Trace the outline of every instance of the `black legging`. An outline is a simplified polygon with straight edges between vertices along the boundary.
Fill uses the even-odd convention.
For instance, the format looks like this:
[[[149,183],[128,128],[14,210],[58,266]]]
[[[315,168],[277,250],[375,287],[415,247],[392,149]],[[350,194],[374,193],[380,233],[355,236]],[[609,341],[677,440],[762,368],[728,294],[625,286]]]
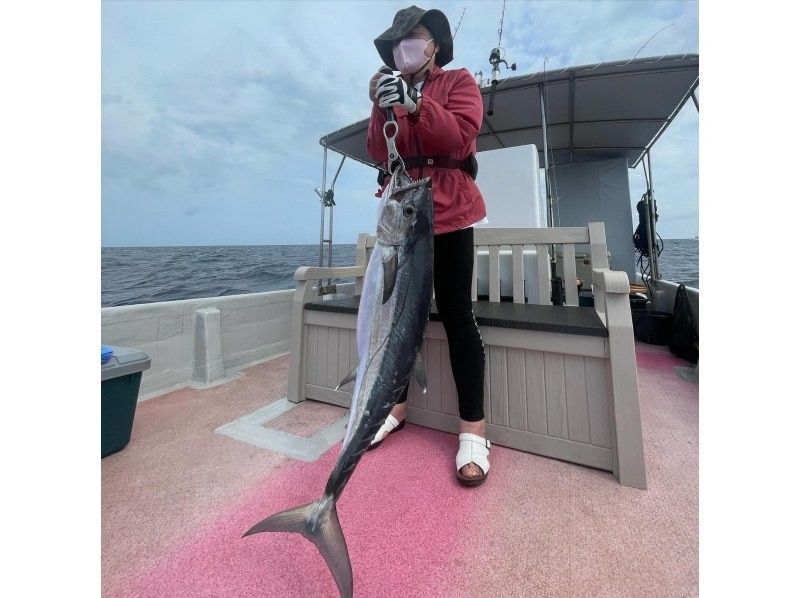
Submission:
[[[469,228],[434,236],[434,284],[436,305],[444,326],[448,341],[451,366],[457,391],[460,418],[467,421],[478,421],[484,418],[483,400],[485,355],[482,339],[472,310],[471,289],[474,257],[473,250],[474,229]],[[407,391],[398,403],[406,402]]]

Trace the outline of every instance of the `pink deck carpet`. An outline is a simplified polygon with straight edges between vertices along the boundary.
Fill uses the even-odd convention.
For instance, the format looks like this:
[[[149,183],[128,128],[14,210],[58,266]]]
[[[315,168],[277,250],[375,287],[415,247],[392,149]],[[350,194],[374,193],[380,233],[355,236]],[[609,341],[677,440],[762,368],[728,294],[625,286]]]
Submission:
[[[621,487],[609,473],[495,446],[491,452],[492,469],[486,484],[474,490],[460,487],[453,476],[457,437],[411,424],[362,459],[337,506],[353,566],[355,597],[572,596],[692,596],[698,594],[698,386],[679,379],[673,366],[686,365],[663,348],[637,344],[637,352],[648,491]],[[337,445],[315,463],[302,463],[214,434],[213,428],[285,395],[286,357],[248,369],[242,379],[208,391],[179,391],[139,404],[132,442],[123,452],[103,460],[103,595],[109,597],[144,596],[339,596],[336,586],[315,546],[297,534],[266,533],[242,539],[240,534],[269,514],[318,499],[340,449]],[[331,417],[326,405],[308,420],[327,425]]]

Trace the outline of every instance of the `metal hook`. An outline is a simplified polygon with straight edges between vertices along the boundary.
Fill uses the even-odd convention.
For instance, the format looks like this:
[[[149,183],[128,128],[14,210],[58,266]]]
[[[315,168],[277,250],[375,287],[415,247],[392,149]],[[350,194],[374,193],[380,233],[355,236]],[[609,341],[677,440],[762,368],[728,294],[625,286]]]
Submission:
[[[387,120],[383,126],[383,131],[387,146],[388,154],[388,162],[389,166],[399,158],[399,154],[396,147],[395,139],[399,131],[399,127],[396,121],[392,120],[391,121]],[[388,134],[387,129],[392,125],[395,131],[390,135]]]
[[[389,164],[389,169],[392,176],[393,181],[397,175],[402,174],[405,170],[405,166],[404,162],[402,158],[398,156],[396,160]]]

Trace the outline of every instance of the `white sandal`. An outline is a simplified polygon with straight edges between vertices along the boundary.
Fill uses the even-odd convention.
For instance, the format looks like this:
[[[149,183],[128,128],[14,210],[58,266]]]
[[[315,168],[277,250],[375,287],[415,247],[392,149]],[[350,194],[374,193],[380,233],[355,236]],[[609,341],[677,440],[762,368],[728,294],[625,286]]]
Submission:
[[[490,466],[488,459],[489,451],[491,445],[488,440],[475,434],[467,433],[461,433],[459,436],[459,450],[456,456],[456,475],[460,483],[467,486],[476,486],[481,484],[486,478],[488,474]],[[466,465],[471,463],[477,465],[482,471],[482,475],[472,477],[463,475],[460,470]]]
[[[406,422],[405,418],[401,421],[399,421],[390,414],[389,414],[367,449],[370,450],[377,448],[386,438],[390,434],[403,429]]]

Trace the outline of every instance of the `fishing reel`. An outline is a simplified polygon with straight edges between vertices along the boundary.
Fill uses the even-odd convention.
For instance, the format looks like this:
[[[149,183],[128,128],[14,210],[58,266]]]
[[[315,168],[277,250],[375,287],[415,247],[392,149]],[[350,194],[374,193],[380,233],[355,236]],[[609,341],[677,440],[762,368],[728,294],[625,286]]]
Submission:
[[[324,207],[328,207],[335,206],[334,196],[334,192],[333,188],[329,189],[323,193],[318,187],[314,190],[320,198]]]
[[[504,64],[507,69],[516,70],[516,62],[509,65],[505,59],[501,56],[501,47],[495,47],[490,51],[489,61],[492,67],[492,72],[490,81],[492,87],[487,115],[492,116],[494,112],[493,106],[496,88],[500,79],[500,64]]]

